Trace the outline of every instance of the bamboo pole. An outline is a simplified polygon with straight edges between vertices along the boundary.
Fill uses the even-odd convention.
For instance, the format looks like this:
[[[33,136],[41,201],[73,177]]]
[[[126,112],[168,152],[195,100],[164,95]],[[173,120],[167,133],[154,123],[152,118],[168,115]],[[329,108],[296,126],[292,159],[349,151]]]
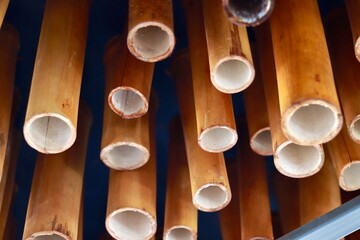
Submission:
[[[228,150],[236,144],[237,140],[237,135],[231,97],[230,95],[220,92],[211,84],[205,33],[202,6],[201,1],[193,0],[183,0],[186,15],[187,27],[191,61],[193,85],[194,98],[197,128],[198,138],[198,143],[203,150],[211,152],[222,152]]]
[[[360,18],[359,14],[360,8],[360,1],[358,0],[345,0],[345,2],[351,26],[352,34],[353,38],[355,55],[359,62],[360,62]]]
[[[118,35],[109,41],[105,51],[104,62],[105,67],[106,81],[109,85],[109,90],[105,93],[108,97],[108,102],[110,107],[114,112],[122,117],[127,119],[140,117],[148,111],[148,105],[150,94],[154,68],[154,63],[150,63],[139,60],[130,54],[126,46],[126,43],[122,36]]]
[[[250,148],[246,134],[245,134],[239,139],[238,148],[238,169],[239,191],[239,200],[241,231],[242,239],[274,239],[272,227],[270,204],[268,192],[267,178],[265,168],[265,159],[254,153]]]
[[[250,138],[250,146],[255,153],[265,156],[273,155],[272,141],[267,108],[264,90],[262,82],[262,75],[260,71],[259,61],[257,55],[256,50],[253,51],[254,65],[258,70],[254,81],[251,85],[243,94],[245,106],[246,115],[248,126],[248,130]]]
[[[347,129],[343,128],[340,134],[326,145],[330,156],[334,165],[339,184],[342,189],[346,191],[354,191],[360,189],[360,177],[359,173],[360,169],[360,152],[359,145],[352,141],[348,135],[346,130]]]
[[[235,93],[245,90],[252,82],[255,75],[255,71],[252,63],[252,59],[249,41],[247,31],[245,26],[237,26],[229,22],[222,6],[221,1],[217,0],[203,0],[203,10],[206,36],[209,59],[210,75],[211,81],[215,88],[224,93]]]
[[[328,153],[325,150],[326,156],[323,168],[318,173],[313,176],[299,180],[300,204],[300,220],[301,226],[327,213],[332,210],[341,205],[340,189],[338,185],[336,174],[332,163]]]
[[[360,70],[359,63],[356,59],[353,53],[353,49],[351,45],[351,31],[345,10],[343,11],[340,10],[332,13],[328,18],[326,22],[326,27],[329,47],[337,90],[339,95],[344,117],[348,132],[351,138],[358,143],[360,143],[360,107],[358,103],[360,102],[360,87],[358,84],[358,77],[360,74]]]
[[[324,153],[321,145],[307,146],[301,146],[287,139],[282,130],[281,125],[281,117],[279,101],[278,88],[276,77],[275,64],[272,50],[272,46],[270,29],[267,22],[256,28],[255,32],[257,41],[258,51],[266,100],[268,113],[269,113],[269,123],[271,131],[272,143],[274,155],[274,163],[279,172],[287,176],[298,178],[310,176],[314,174],[320,170],[324,161]]]
[[[163,239],[167,240],[176,239],[184,239],[188,240],[193,239],[197,239],[197,210],[192,203],[190,179],[186,156],[186,152],[180,118],[177,117],[171,120],[169,129],[170,135],[170,140],[168,170],[166,198],[164,229]]]
[[[0,3],[0,29],[1,29],[5,15],[9,4],[10,0],[1,0]]]
[[[73,146],[68,150],[60,154],[49,155],[39,153],[37,159],[29,201],[23,236],[23,239],[32,240],[45,239],[70,240],[78,237],[79,221],[79,217],[81,206],[83,179],[88,137],[92,120],[90,110],[83,105],[80,109],[78,135],[77,140]]]
[[[140,168],[130,171],[118,171],[110,169],[109,185],[107,209],[107,215],[105,224],[108,232],[113,238],[120,239],[149,239],[155,234],[157,226],[156,213],[156,156],[155,133],[155,116],[150,116],[151,120],[151,127],[150,134],[151,138],[150,145],[150,158],[147,164]]]
[[[209,153],[200,148],[197,142],[195,109],[191,77],[191,68],[188,54],[185,51],[177,56],[172,62],[171,71],[176,83],[177,98],[179,103],[187,156],[188,162],[193,203],[197,209],[208,212],[212,212],[220,210],[227,206],[231,199],[231,192],[228,180],[224,158],[222,153]]]
[[[151,1],[145,0],[130,0],[129,3],[128,31],[127,44],[130,51],[135,57],[143,61],[150,62],[156,62],[164,59],[171,55],[175,45],[175,39],[173,25],[173,17],[172,0],[155,0]]]
[[[0,127],[0,180],[1,182],[4,172],[4,168],[6,168],[6,152],[9,146],[9,132],[11,120],[11,115],[14,90],[15,74],[16,63],[17,57],[17,53],[19,49],[19,39],[18,34],[15,28],[8,24],[4,24],[0,30],[0,77],[1,81],[0,96],[0,112],[1,110]]]
[[[219,212],[220,218],[220,222],[222,237],[223,240],[228,240],[241,239],[240,219],[239,198],[238,176],[237,175],[237,161],[233,159],[227,159],[226,162],[226,166],[232,191],[232,199],[228,205],[228,206],[223,209]]]
[[[292,0],[279,0],[270,20],[272,36],[274,55],[276,67],[280,107],[281,113],[281,125],[284,133],[287,138],[298,144],[305,145],[312,145],[324,143],[329,141],[337,135],[341,128],[343,122],[332,73],[331,65],[317,2],[316,0],[306,0],[302,1]]]
[[[81,84],[85,52],[87,29],[90,4],[90,0],[81,0],[77,1],[67,0],[52,0],[46,2],[45,11],[40,36],[29,98],[24,127],[24,135],[25,139],[30,146],[40,152],[45,153],[58,153],[64,151],[72,146],[76,138],[76,133],[78,114],[79,99]]]
[[[270,16],[274,8],[275,0],[260,0],[256,1],[248,0],[222,0],[223,5],[224,9],[227,14],[230,21],[236,24],[241,25],[252,26],[256,26],[262,23],[267,20]]]

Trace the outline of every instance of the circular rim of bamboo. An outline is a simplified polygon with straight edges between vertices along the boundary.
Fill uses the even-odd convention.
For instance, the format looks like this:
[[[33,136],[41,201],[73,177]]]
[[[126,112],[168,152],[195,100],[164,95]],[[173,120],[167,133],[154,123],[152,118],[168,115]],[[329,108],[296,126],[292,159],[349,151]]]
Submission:
[[[47,154],[54,154],[63,152],[71,147],[74,143],[77,135],[75,126],[72,124],[71,120],[67,118],[67,117],[57,113],[41,113],[33,116],[27,121],[24,124],[23,131],[26,142],[33,148],[39,152]],[[34,138],[32,132],[32,127],[34,122],[43,118],[54,118],[61,121],[65,124],[64,127],[67,127],[70,132],[68,140],[66,141],[61,140],[60,142],[64,144],[56,149],[46,149],[43,147],[39,146],[39,145]],[[60,130],[59,132],[65,132]]]
[[[360,176],[359,172],[360,168],[360,160],[354,160],[356,161],[352,161],[344,166],[341,170],[339,180],[339,184],[342,189],[346,191],[352,191],[359,190],[360,188]],[[351,171],[350,174],[357,176],[357,179],[354,180],[358,183],[354,184],[346,184],[346,179],[348,179],[348,175],[347,177],[349,171]],[[357,166],[356,167],[355,171],[354,170],[354,169],[350,167],[355,166]],[[355,172],[357,174],[354,174],[354,172]]]
[[[255,76],[255,70],[253,64],[244,56],[240,56],[234,55],[232,56],[225,57],[218,61],[214,67],[214,70],[211,74],[211,81],[215,88],[221,92],[231,94],[237,93],[242,91],[249,87],[254,80]],[[246,77],[240,77],[236,79],[234,78],[230,79],[230,78],[225,81],[219,81],[219,68],[224,67],[224,63],[231,62],[237,62],[237,64],[241,64],[241,71],[245,71],[242,69],[246,69]],[[226,88],[224,83],[220,82],[225,82],[230,83],[227,85],[233,84],[232,82],[236,83],[235,86]],[[231,74],[237,76],[240,74]]]
[[[350,124],[349,128],[348,126],[348,131],[349,135],[353,141],[357,142],[355,143],[360,143],[360,115],[357,115]]]
[[[223,8],[228,17],[228,18],[231,22],[236,24],[238,25],[242,25],[254,27],[259,25],[267,20],[270,16],[273,11],[274,7],[274,2],[276,1],[270,1],[264,0],[268,3],[265,8],[261,8],[263,9],[260,11],[265,13],[260,16],[262,17],[257,17],[252,20],[249,20],[243,21],[247,18],[244,18],[235,14],[232,14],[235,12],[229,8],[231,0],[223,0]],[[254,15],[259,16],[259,12]]]
[[[153,216],[148,212],[142,209],[137,208],[133,207],[123,207],[125,208],[120,208],[113,211],[106,217],[105,225],[108,233],[114,238],[117,239],[126,239],[128,238],[123,238],[118,235],[114,232],[110,226],[110,222],[113,217],[118,214],[123,212],[127,212],[127,211],[139,213],[144,215],[147,219],[151,226],[149,230],[149,234],[147,236],[140,238],[143,239],[150,239],[156,232],[157,227],[157,223],[155,217]],[[139,238],[134,238],[137,239]]]
[[[360,36],[359,36],[356,41],[354,46],[355,50],[355,54],[358,61],[360,62]]]
[[[133,55],[140,60],[147,62],[155,62],[160,61],[166,58],[171,55],[174,49],[175,45],[175,36],[173,30],[166,25],[160,22],[150,21],[145,21],[147,22],[142,22],[134,26],[128,31],[127,40],[127,45],[130,52]],[[135,38],[138,31],[138,30],[143,29],[148,27],[152,27],[160,29],[161,31],[166,33],[167,37],[168,45],[165,50],[166,51],[163,51],[159,54],[155,56],[146,57],[138,51],[138,49],[135,45]]]
[[[232,148],[237,142],[238,138],[237,131],[234,129],[230,127],[226,126],[213,126],[205,129],[201,132],[198,138],[198,144],[204,151],[216,153],[220,153],[228,150]],[[224,132],[229,140],[227,140],[225,144],[222,144],[218,147],[212,147],[210,146],[214,146],[214,141],[204,139],[204,137],[208,137],[210,133],[214,134],[214,130],[226,130],[226,133]],[[216,136],[214,137],[213,135],[214,140],[216,140],[216,142],[219,142],[220,137]]]
[[[206,212],[213,212],[218,211],[226,207],[229,203],[232,197],[232,195],[230,189],[226,188],[222,183],[207,183],[203,185],[198,189],[197,189],[193,197],[193,205],[199,210]],[[205,190],[210,188],[213,189],[217,188],[215,189],[219,192],[211,195],[215,195],[217,197],[221,194],[222,194],[221,199],[217,201],[213,201],[211,202],[215,202],[215,204],[211,204],[214,206],[204,206],[208,204],[201,203],[205,200],[200,200],[199,198],[204,191]],[[209,202],[208,197],[205,201],[205,202]]]
[[[55,236],[56,238],[55,240],[59,240],[58,238],[61,238],[65,240],[71,240],[71,237],[64,234],[60,232],[56,231],[52,230],[54,231],[42,231],[31,234],[30,236],[25,239],[28,240],[39,240],[37,239],[42,238],[48,236]]]
[[[260,155],[265,156],[269,156],[273,155],[272,141],[271,136],[271,132],[270,127],[266,127],[260,129],[251,136],[250,142],[250,146],[253,151]],[[262,141],[266,143],[264,144],[260,144],[259,142],[259,138],[262,138],[264,135],[264,133],[268,133],[268,136],[264,136],[266,137],[264,138],[269,137],[269,139],[265,139],[265,141],[261,140]],[[262,145],[265,145],[265,147],[262,147]]]
[[[340,131],[342,127],[343,121],[341,110],[332,104],[324,100],[320,99],[312,99],[308,100],[305,100],[293,105],[286,109],[281,119],[281,127],[284,134],[288,139],[297,144],[306,146],[322,144],[327,142],[333,139]],[[332,120],[326,119],[322,119],[322,121],[317,121],[318,123],[316,127],[319,127],[323,125],[327,122],[332,121],[331,125],[326,131],[322,130],[323,133],[316,137],[306,139],[299,137],[304,135],[304,131],[300,133],[294,133],[293,125],[289,127],[289,123],[295,121],[292,121],[295,114],[302,114],[297,110],[308,108],[311,104],[317,107],[321,107],[321,110],[325,110],[332,113],[324,117],[326,118],[332,117]],[[306,130],[307,134],[314,133],[314,128],[304,128],[304,126],[301,130]],[[312,118],[307,120],[309,126],[314,126],[314,122]],[[316,110],[316,118],[319,119],[319,110]],[[301,119],[302,125],[304,125],[304,119]],[[299,125],[295,123],[294,125]]]
[[[183,225],[175,225],[164,232],[163,239],[166,240],[178,239],[175,237],[176,238],[169,236],[172,232],[172,231],[177,230],[183,230],[187,231],[188,236],[185,238],[180,238],[183,240],[195,240],[197,236],[196,232],[191,228],[187,226]]]
[[[288,177],[297,178],[302,178],[311,176],[319,172],[323,165],[325,160],[325,154],[322,145],[318,145],[310,146],[299,145],[289,140],[283,143],[277,147],[276,151],[274,153],[274,164],[277,170],[282,174]],[[286,168],[283,163],[285,159],[281,158],[281,153],[284,149],[290,145],[290,144],[301,148],[311,148],[315,149],[316,153],[311,153],[314,154],[318,154],[317,158],[317,162],[314,163],[307,168],[303,167],[305,170],[299,172],[298,170],[292,171],[288,170],[291,168]],[[299,156],[298,162],[299,160],[303,162],[304,162],[304,158],[306,161],[305,155],[303,154],[294,154],[298,156]],[[309,157],[308,162],[310,159]]]
[[[138,90],[134,88],[127,86],[120,86],[111,90],[111,91],[108,96],[108,104],[113,112],[125,119],[131,119],[140,117],[146,114],[148,110],[148,105],[149,105],[148,101],[144,95]],[[125,111],[116,107],[117,104],[114,103],[113,99],[116,93],[120,92],[118,91],[129,91],[137,96],[141,102],[142,106],[142,108],[140,108],[136,111],[125,115]]]
[[[100,157],[104,164],[110,168],[112,169],[119,170],[133,170],[141,167],[146,164],[149,160],[150,156],[150,153],[148,149],[144,146],[140,144],[133,142],[128,142],[122,141],[124,142],[118,142],[110,144],[103,148],[100,153]],[[142,153],[142,157],[141,160],[136,161],[136,164],[133,164],[127,167],[124,167],[124,165],[116,164],[115,165],[114,160],[110,160],[108,156],[112,150],[122,146],[126,146],[131,147]],[[119,158],[120,159],[115,159],[117,160],[121,159]]]

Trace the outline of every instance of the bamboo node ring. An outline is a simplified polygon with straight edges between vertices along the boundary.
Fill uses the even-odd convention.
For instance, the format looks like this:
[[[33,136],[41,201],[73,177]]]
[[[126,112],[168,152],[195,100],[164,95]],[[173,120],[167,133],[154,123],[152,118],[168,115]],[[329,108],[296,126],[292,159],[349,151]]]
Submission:
[[[206,129],[202,131],[199,137],[198,143],[201,148],[206,151],[211,152],[223,152],[231,148],[236,144],[238,137],[237,132],[233,129],[229,127],[221,126],[215,126]]]

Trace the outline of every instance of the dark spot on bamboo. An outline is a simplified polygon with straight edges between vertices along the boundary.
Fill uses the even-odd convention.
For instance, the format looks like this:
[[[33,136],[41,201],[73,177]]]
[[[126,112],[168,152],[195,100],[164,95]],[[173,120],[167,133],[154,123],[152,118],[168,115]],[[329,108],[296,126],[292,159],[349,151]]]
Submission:
[[[238,55],[242,54],[241,48],[241,44],[239,35],[239,31],[237,26],[231,23],[228,24],[231,24],[230,28],[231,40],[232,42],[230,51],[230,55]]]
[[[70,108],[71,105],[69,99],[66,99],[65,102],[62,103],[62,108]]]
[[[60,223],[57,223],[57,216],[55,215],[51,223],[51,227],[52,231],[60,232],[61,233],[65,235],[70,237],[71,239],[71,234],[69,230],[68,229],[67,224],[64,224],[64,225]]]
[[[315,81],[320,83],[321,81],[320,75],[319,74],[315,74]]]

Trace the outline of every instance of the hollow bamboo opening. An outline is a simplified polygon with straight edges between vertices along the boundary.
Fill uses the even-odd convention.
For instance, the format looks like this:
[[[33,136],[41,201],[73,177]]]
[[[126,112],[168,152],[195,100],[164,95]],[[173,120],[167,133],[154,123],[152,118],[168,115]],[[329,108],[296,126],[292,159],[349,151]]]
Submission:
[[[206,151],[213,152],[222,152],[227,150],[231,148],[236,144],[238,136],[235,130],[228,127],[216,126],[204,130],[200,135],[198,144],[199,142],[200,147]]]
[[[224,206],[226,206],[230,199],[229,200],[229,195],[226,188],[219,184],[206,184],[199,188],[195,194],[194,199],[193,197],[194,204],[199,209],[203,211],[215,211],[220,209]]]
[[[358,116],[358,117],[354,119],[352,123],[350,124],[349,129],[349,133],[354,140],[360,142],[360,116]]]
[[[344,189],[346,189],[346,191],[351,191],[359,189],[360,183],[360,173],[359,175],[360,169],[360,161],[353,161],[343,168],[342,173],[341,171],[340,186]]]
[[[144,114],[148,111],[148,102],[145,96],[139,91],[134,88],[128,87],[119,87],[111,91],[109,95],[109,105],[112,110],[119,115],[124,118],[132,118],[135,116],[140,116]]]
[[[254,134],[250,140],[250,145],[253,150],[258,153],[264,155],[272,155],[273,151],[272,145],[272,141],[270,127],[265,128],[259,130],[259,131]]]
[[[44,232],[42,233],[37,233],[37,235],[32,237],[26,238],[29,240],[68,240],[72,239],[70,237],[65,235],[58,232]]]
[[[169,230],[165,236],[165,240],[191,240],[195,239],[192,230],[185,226],[177,226],[170,229]]]
[[[355,53],[356,57],[360,63],[360,36],[355,43],[355,48],[354,46],[355,50]]]

